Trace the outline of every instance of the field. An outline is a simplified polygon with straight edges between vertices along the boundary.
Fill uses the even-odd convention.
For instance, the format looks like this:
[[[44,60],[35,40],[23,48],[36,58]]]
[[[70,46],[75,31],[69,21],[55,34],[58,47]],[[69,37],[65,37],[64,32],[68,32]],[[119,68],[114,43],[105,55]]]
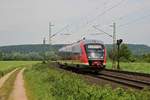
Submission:
[[[90,85],[85,82],[81,76],[55,68],[52,65],[48,64],[37,64],[37,65],[30,67],[29,68],[25,70],[24,76],[26,81],[25,84],[27,91],[27,95],[29,99],[30,100],[149,100],[150,94],[150,92],[147,90],[142,91],[124,90],[120,88],[114,89],[114,90],[109,86],[107,85],[103,87],[100,86]]]
[[[119,87],[115,89],[112,89],[111,86],[107,85],[103,86],[95,85],[88,84],[88,83],[82,76],[59,69],[54,66],[50,64],[42,64],[38,62],[40,61],[0,61],[0,72],[4,72],[2,73],[5,74],[15,68],[23,67],[26,65],[33,65],[29,67],[26,67],[26,69],[24,73],[24,79],[27,97],[31,100],[149,100],[150,96],[150,91],[146,89],[141,91],[129,90],[125,90]],[[150,73],[150,64],[148,63],[121,63],[121,67],[123,70],[127,70],[141,72]],[[111,68],[111,62],[108,62],[107,68]],[[15,77],[14,75],[14,78],[8,78],[10,79],[14,79],[11,81],[14,81]],[[7,90],[5,87],[3,91]],[[7,93],[7,92],[8,91],[4,92]]]
[[[134,62],[120,62],[120,66],[121,70],[129,71],[138,72],[145,73],[149,73],[150,75],[150,63],[140,62],[139,63],[137,62],[132,63]],[[70,63],[76,64],[80,64],[80,62],[74,61],[69,60],[71,61],[66,60],[68,61],[61,61],[59,62],[66,63],[64,62],[68,63],[72,64]],[[106,68],[111,69],[112,69],[112,62],[108,61],[107,60]],[[116,64],[117,66],[117,63]]]
[[[120,65],[121,70],[131,71],[145,73],[149,73],[150,75],[150,63],[146,63],[142,62],[138,63],[139,62],[134,63],[128,62],[121,62]],[[107,62],[107,67],[105,68],[112,68],[112,63],[111,62]]]
[[[9,72],[15,68],[24,66],[25,65],[29,65],[34,64],[39,62],[37,61],[0,61],[0,77]]]

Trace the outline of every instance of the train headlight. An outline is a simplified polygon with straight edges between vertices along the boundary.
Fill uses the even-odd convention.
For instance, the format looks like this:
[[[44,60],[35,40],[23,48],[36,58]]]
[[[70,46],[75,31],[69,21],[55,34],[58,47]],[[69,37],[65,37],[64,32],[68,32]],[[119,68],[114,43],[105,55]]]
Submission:
[[[103,59],[105,57],[102,56],[99,58]]]

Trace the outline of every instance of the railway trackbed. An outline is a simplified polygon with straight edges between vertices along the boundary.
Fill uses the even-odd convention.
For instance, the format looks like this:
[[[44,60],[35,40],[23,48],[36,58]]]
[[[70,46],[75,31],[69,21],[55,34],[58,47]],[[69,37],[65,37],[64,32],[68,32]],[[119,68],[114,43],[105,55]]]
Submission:
[[[127,75],[120,73],[116,72],[112,74],[112,72],[110,73],[106,71],[105,72],[101,71],[98,75],[95,75],[93,76],[99,78],[114,82],[125,85],[138,89],[144,89],[146,87],[150,87],[150,78],[149,77],[145,77],[141,76],[142,77],[138,76],[138,77],[130,74],[129,76],[129,74]]]
[[[137,89],[141,89],[148,88],[149,90],[150,86],[150,74],[139,73],[135,72],[122,71],[114,70],[106,69],[99,71],[95,73],[94,71],[90,71],[88,68],[88,70],[84,68],[81,66],[87,67],[85,66],[90,67],[86,65],[86,66],[84,65],[77,65],[78,67],[75,67],[75,65],[68,64],[70,65],[62,64],[58,64],[59,66],[59,68],[69,71],[79,74],[92,76],[94,78],[106,80],[110,82],[117,83],[124,86],[131,87]],[[79,66],[80,66],[82,67],[80,68]]]

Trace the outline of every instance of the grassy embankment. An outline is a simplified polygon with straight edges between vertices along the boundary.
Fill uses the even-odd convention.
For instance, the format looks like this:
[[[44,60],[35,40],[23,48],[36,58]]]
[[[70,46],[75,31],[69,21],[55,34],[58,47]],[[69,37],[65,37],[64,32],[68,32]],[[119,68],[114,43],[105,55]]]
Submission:
[[[18,67],[23,67],[25,65],[29,65],[38,63],[38,61],[0,61],[0,77],[1,77],[5,74]]]
[[[120,64],[120,68],[123,70],[137,72],[146,73],[150,74],[150,63],[138,62],[140,63],[136,62],[132,63],[134,62],[121,62]],[[107,67],[105,68],[112,68],[112,63],[111,62],[107,62]]]
[[[150,63],[140,62],[120,62],[120,66],[121,70],[130,71],[137,72],[146,73],[150,74]],[[69,64],[73,63],[76,64],[80,64],[80,62],[68,60],[66,61],[61,61],[59,62],[65,63],[69,63]],[[106,68],[107,68],[111,69],[112,67],[112,62],[111,61],[107,61]]]
[[[124,90],[120,88],[114,90],[108,86],[103,87],[97,86],[92,85],[94,86],[89,85],[83,80],[81,76],[54,68],[53,69],[52,65],[42,64],[38,64],[36,65],[26,69],[24,74],[25,80],[25,85],[27,89],[27,94],[29,98],[29,100],[150,100],[150,91],[147,90],[139,91],[128,90]]]

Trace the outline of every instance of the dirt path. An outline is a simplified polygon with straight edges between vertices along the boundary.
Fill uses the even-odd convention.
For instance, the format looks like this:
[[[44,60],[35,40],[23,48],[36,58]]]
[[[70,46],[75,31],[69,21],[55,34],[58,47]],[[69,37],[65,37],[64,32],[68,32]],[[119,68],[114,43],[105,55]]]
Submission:
[[[13,74],[17,69],[14,70],[8,73],[4,76],[1,78],[0,79],[0,89],[2,87],[5,82],[9,77],[9,76]]]
[[[18,74],[15,81],[12,93],[10,95],[9,100],[27,100],[27,96],[26,95],[24,86],[23,73],[24,69],[22,69]]]

